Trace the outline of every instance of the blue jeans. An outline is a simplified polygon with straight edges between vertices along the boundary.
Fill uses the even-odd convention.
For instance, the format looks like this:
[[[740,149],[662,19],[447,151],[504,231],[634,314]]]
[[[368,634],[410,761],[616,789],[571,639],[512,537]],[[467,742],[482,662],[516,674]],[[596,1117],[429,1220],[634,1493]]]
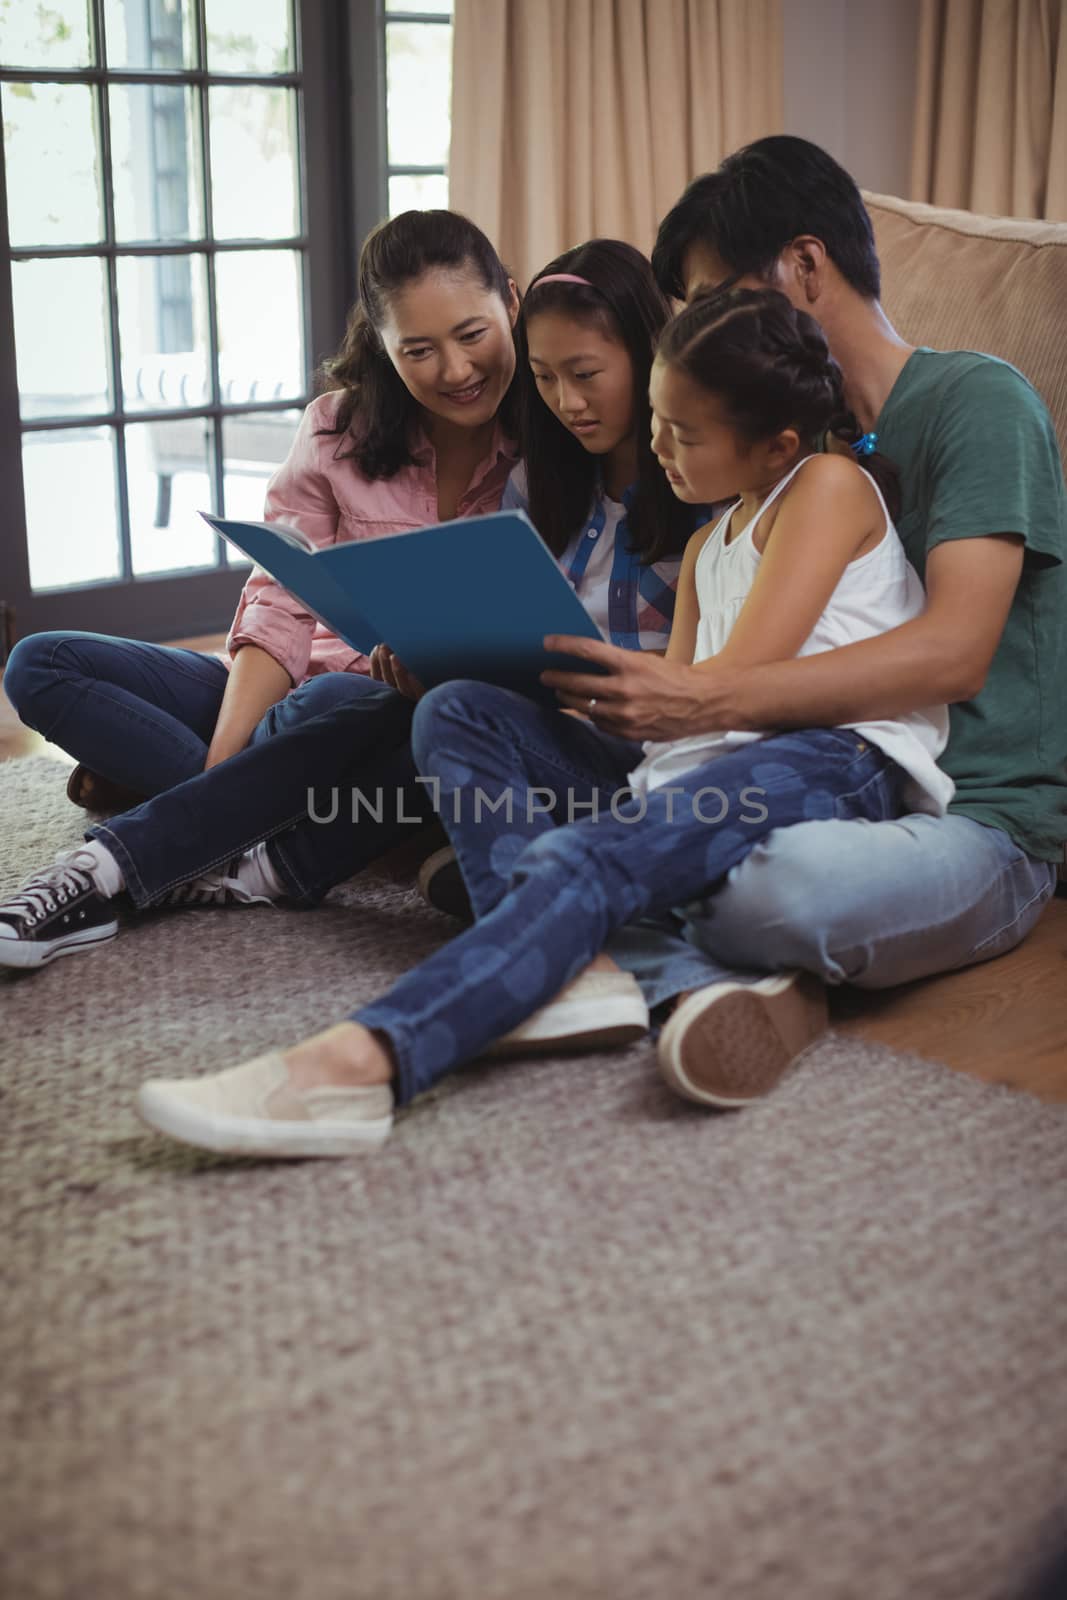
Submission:
[[[432,813],[426,789],[416,783],[409,738],[414,704],[390,688],[357,674],[328,674],[303,686],[308,690],[330,678],[348,679],[344,698],[332,707],[258,742],[224,762],[87,831],[86,837],[100,839],[120,863],[129,895],[140,910],[148,907],[172,888],[229,861],[249,847],[266,840],[268,855],[291,900],[309,906],[422,825]]]
[[[189,650],[88,633],[55,632],[30,635],[15,646],[4,670],[4,689],[22,721],[97,774],[141,794],[156,795],[202,772],[228,679],[227,667],[216,657]],[[327,673],[308,680],[270,708],[252,734],[251,744],[276,735],[360,693],[360,674]]]
[[[352,1019],[387,1036],[394,1053],[397,1101],[405,1103],[458,1063],[471,1058],[545,1002],[592,960],[615,930],[639,917],[663,911],[716,885],[769,831],[815,817],[886,819],[896,814],[902,774],[881,752],[847,730],[820,729],[782,734],[719,756],[644,798],[624,798],[626,775],[640,755],[636,745],[602,736],[591,726],[491,686],[456,681],[431,692],[417,707],[414,742],[419,771],[438,778],[441,818],[453,839],[478,921],[398,982],[389,994],[352,1014]]]

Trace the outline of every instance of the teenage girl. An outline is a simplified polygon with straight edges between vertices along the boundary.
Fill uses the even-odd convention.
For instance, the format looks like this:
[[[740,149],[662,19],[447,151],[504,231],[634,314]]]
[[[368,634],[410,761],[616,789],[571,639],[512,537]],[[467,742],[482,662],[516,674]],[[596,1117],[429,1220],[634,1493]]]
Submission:
[[[439,776],[444,813],[478,920],[373,1002],[322,1034],[205,1079],[152,1081],[141,1090],[141,1114],[162,1132],[206,1148],[286,1155],[353,1152],[388,1137],[394,1109],[494,1042],[512,1051],[631,1037],[648,1024],[637,987],[599,954],[611,933],[627,922],[707,893],[768,831],[813,817],[892,818],[904,807],[943,812],[953,787],[935,763],[948,734],[945,707],[861,726],[715,736],[647,749],[484,685],[452,683],[434,690],[419,703],[414,736],[420,770]],[[857,458],[818,452],[827,430],[857,432],[845,410],[841,376],[817,324],[775,291],[738,290],[696,300],[667,327],[653,373],[654,447],[678,499],[688,503],[732,497],[733,503],[687,550],[680,585],[676,652],[690,659],[689,693],[699,698],[703,662],[716,654],[755,663],[824,650],[901,625],[923,608],[922,585],[904,557],[878,478],[890,487],[885,465],[862,439]],[[595,714],[596,706],[566,693],[569,674],[551,674],[570,708]],[[555,812],[545,813],[544,788],[555,788]],[[637,794],[620,795],[629,777]]]
[[[686,505],[674,496],[652,452],[649,383],[655,344],[671,313],[644,255],[623,241],[596,238],[557,257],[534,276],[526,293],[516,329],[519,364],[517,380],[523,458],[505,489],[503,505],[526,511],[607,640],[621,646],[664,652],[670,635],[681,556],[688,536],[705,518],[705,509]],[[419,874],[420,891],[434,907],[469,920],[470,906],[452,847],[431,854]]]
[[[309,906],[415,829],[428,804],[408,743],[418,689],[389,650],[380,646],[370,660],[376,683],[355,669],[314,679],[288,699],[324,694],[329,703],[305,703],[299,726],[262,741],[89,833],[91,844],[32,877],[0,911],[0,965],[39,966],[113,936],[119,927],[108,901],[125,887],[136,907],[291,900]],[[289,462],[272,486],[272,510],[321,544],[338,537],[367,537],[462,513],[496,508],[515,459],[492,409],[510,373],[512,288],[485,237],[451,213],[411,213],[374,234],[364,250],[360,312],[332,375],[344,385],[312,404]],[[583,268],[582,281],[537,282],[532,292],[534,351],[544,397],[533,377],[526,324],[520,329],[522,430],[531,451],[529,473],[509,487],[509,503],[526,505],[606,637],[619,646],[665,648],[682,550],[695,513],[673,497],[650,450],[648,387],[654,344],[670,313],[645,257],[625,244],[597,240],[560,260]],[[325,631],[271,579],[250,579],[230,642],[239,649],[230,682],[251,656],[251,690],[277,684],[279,658],[294,680]],[[353,788],[388,801],[353,818],[348,798]],[[354,480],[361,485],[359,515],[343,497]],[[460,445],[483,434],[461,471]],[[449,877],[449,865],[431,857],[430,875]],[[326,788],[308,821],[308,796],[318,786]],[[411,463],[402,462],[406,415]]]

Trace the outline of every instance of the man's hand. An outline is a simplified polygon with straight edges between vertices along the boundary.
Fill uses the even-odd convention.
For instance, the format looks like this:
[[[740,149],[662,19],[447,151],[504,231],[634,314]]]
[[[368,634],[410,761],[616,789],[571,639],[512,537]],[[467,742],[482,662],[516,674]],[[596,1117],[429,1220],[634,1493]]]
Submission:
[[[541,673],[541,682],[556,690],[561,706],[589,717],[601,730],[632,740],[671,740],[695,734],[722,731],[736,725],[731,696],[737,669],[720,668],[710,661],[697,666],[668,661],[653,653],[627,649],[587,638],[550,635],[544,638],[544,648],[605,667],[605,674],[550,670]]]
[[[378,644],[372,651],[370,657],[370,675],[374,680],[382,682],[393,688],[403,696],[413,701],[419,700],[426,691],[421,682],[408,671],[386,644]]]

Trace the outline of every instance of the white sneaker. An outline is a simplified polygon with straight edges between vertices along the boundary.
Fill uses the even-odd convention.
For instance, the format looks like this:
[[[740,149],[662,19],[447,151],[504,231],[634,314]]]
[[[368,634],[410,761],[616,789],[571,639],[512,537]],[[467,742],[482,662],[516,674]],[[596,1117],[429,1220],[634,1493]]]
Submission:
[[[149,1080],[140,1087],[136,1108],[146,1124],[181,1142],[201,1148],[229,1154],[289,1158],[351,1155],[382,1144],[392,1130],[393,1094],[389,1084],[360,1087],[325,1086],[306,1090],[293,1086],[281,1052],[270,1052],[219,1073],[198,1079]]]
[[[827,1004],[822,981],[804,972],[791,971],[752,982],[723,981],[692,992],[676,1006],[660,1034],[657,1049],[658,1064],[667,1083],[682,1097],[713,1107],[734,1108],[749,1104],[772,1091],[800,1054],[824,1032],[827,1025]]]
[[[557,996],[487,1048],[485,1055],[502,1056],[558,1051],[605,1048],[632,1042],[649,1031],[649,1013],[639,986],[631,974],[622,972],[586,971],[567,984]]]

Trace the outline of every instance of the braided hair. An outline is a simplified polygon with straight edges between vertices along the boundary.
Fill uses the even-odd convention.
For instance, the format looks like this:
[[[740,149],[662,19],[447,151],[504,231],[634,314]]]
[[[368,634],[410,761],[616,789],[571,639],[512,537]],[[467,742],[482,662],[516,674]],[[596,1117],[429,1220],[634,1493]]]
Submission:
[[[821,448],[828,434],[853,447],[865,437],[846,400],[842,371],[831,355],[823,331],[814,318],[794,307],[785,295],[774,289],[735,289],[698,294],[666,327],[658,344],[658,357],[684,373],[702,388],[724,398],[733,424],[748,443],[758,442],[793,427],[808,450]],[[894,521],[900,512],[900,485],[896,468],[888,458],[876,450],[856,456],[859,463],[876,482]]]

